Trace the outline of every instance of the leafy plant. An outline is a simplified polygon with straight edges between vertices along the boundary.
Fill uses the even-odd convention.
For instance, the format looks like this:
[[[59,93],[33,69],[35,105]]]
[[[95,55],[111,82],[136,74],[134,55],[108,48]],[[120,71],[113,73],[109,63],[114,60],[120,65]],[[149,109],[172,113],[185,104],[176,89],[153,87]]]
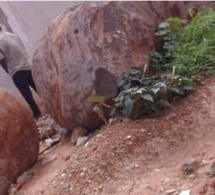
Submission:
[[[159,72],[166,71],[166,64],[172,59],[173,53],[175,50],[177,46],[176,37],[176,32],[178,32],[181,27],[182,20],[178,18],[169,18],[160,24],[156,30],[155,34],[157,38],[157,42],[159,43],[157,46],[157,51],[150,52],[150,70],[155,73],[155,74]]]
[[[155,112],[162,115],[162,108],[167,107],[173,107],[169,102],[173,96],[178,95],[185,95],[194,89],[194,84],[195,84],[191,78],[175,75],[175,68],[173,68],[172,74],[164,74],[156,76],[145,76],[145,72],[146,68],[142,71],[137,67],[131,67],[129,70],[117,79],[117,83],[119,88],[119,93],[117,97],[113,98],[113,105],[110,106],[103,103],[105,102],[98,100],[104,100],[103,98],[99,98],[96,96],[90,99],[92,103],[93,101],[98,103],[94,108],[94,112],[98,113],[101,118],[105,121],[103,115],[102,106],[105,106],[109,108],[109,115],[112,116],[117,109],[121,111],[123,116],[127,117],[131,117],[135,118],[147,113]]]
[[[106,104],[105,103],[105,97],[103,96],[93,96],[95,97],[90,97],[88,98],[88,102],[92,103],[96,103],[97,104],[93,107],[93,111],[98,114],[98,116],[104,121],[105,125],[107,122],[104,116],[103,107],[104,106],[110,108],[110,106]]]
[[[194,90],[194,84],[193,80],[182,76],[174,75],[174,70],[172,74],[165,74],[157,76],[148,77],[138,77],[135,75],[135,81],[139,81],[135,84],[133,83],[128,86],[133,86],[128,89],[121,88],[125,84],[122,82],[118,82],[118,87],[125,90],[121,90],[117,97],[113,99],[114,101],[114,107],[122,110],[122,114],[126,117],[132,116],[136,117],[142,114],[154,111],[157,113],[161,114],[161,109],[164,107],[172,107],[168,101],[176,94],[180,95],[184,95],[188,92]],[[120,80],[125,80],[128,74],[123,74]],[[138,68],[136,68],[136,72],[140,73],[142,71]],[[131,83],[134,79],[131,76],[130,81]]]
[[[209,74],[214,73],[215,66],[215,35],[214,30],[215,32],[215,11],[212,9],[208,10],[204,10],[200,12],[194,17],[191,11],[190,12],[192,19],[191,23],[180,30],[180,36],[177,36],[177,47],[173,55],[173,60],[167,65],[171,68],[172,65],[176,65],[178,73],[182,75],[187,75],[187,76],[200,74],[205,75]]]
[[[141,83],[140,77],[142,73],[140,69],[136,67],[132,67],[121,76],[117,77],[117,84],[119,88],[119,91],[126,90]]]

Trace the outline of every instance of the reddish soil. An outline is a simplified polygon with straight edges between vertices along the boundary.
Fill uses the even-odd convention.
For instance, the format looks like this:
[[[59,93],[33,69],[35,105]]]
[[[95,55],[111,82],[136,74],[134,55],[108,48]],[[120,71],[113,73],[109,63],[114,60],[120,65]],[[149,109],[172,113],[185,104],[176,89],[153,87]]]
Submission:
[[[215,83],[215,79],[211,78],[205,80],[203,84],[199,85],[194,92],[183,98],[177,98],[172,104],[175,108],[166,110],[163,116],[151,116],[136,120],[129,120],[124,118],[120,118],[108,125],[101,127],[84,146],[78,147],[72,146],[71,142],[65,142],[61,141],[46,152],[40,155],[37,164],[30,170],[34,170],[34,177],[26,184],[22,188],[19,192],[20,195],[62,195],[66,194],[77,195],[138,195],[150,195],[179,194],[184,190],[191,190],[191,195],[205,194],[210,195],[215,195],[213,179],[206,174],[215,158]],[[194,171],[191,175],[186,175],[180,170],[184,160],[194,158],[201,163],[200,167]],[[42,164],[42,160],[49,158],[56,158],[46,164]]]

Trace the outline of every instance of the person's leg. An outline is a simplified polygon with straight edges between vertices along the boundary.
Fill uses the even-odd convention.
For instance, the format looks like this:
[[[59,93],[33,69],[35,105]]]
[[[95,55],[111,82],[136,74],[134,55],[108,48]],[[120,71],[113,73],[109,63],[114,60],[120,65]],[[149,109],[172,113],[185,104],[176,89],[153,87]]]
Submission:
[[[24,71],[20,71],[16,73],[15,74],[12,78],[14,82],[14,83],[19,90],[22,95],[25,99],[27,103],[28,103],[32,111],[35,118],[38,118],[41,114],[41,113],[34,99],[30,89],[28,85],[28,81],[27,80],[28,76],[28,72]]]
[[[28,73],[28,83],[35,91],[36,93],[37,91],[37,90],[33,79],[31,70],[29,70]]]

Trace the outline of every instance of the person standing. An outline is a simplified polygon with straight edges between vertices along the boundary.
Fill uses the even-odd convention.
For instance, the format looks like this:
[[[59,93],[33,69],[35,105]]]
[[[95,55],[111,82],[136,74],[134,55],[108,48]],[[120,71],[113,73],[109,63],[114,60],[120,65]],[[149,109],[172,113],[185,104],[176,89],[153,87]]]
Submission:
[[[11,76],[14,83],[30,107],[33,113],[34,118],[37,120],[42,115],[40,110],[34,99],[29,86],[31,86],[37,93],[37,90],[32,76],[30,59],[20,38],[15,34],[2,30],[0,26],[0,63],[3,69]]]

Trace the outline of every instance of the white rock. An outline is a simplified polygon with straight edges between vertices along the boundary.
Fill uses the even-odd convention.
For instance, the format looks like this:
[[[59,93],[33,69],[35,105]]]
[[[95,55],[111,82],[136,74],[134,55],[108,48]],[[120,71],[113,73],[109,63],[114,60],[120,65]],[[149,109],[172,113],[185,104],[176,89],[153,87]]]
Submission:
[[[79,137],[77,141],[76,146],[81,146],[86,143],[86,141],[90,138],[87,136],[81,136],[83,137]]]
[[[147,131],[146,129],[141,129],[140,131],[143,133]]]
[[[163,184],[165,184],[170,181],[170,178],[166,178],[163,182]]]
[[[166,194],[171,194],[177,191],[174,189],[170,189],[172,190],[168,190],[167,189]]]
[[[191,190],[184,190],[180,192],[179,195],[190,195]]]
[[[42,165],[46,164],[56,159],[57,158],[57,154],[53,154],[52,156],[48,156],[43,159],[42,161]]]
[[[124,139],[131,139],[131,135],[129,135]]]
[[[89,144],[89,143],[88,141],[85,145],[85,149]]]

